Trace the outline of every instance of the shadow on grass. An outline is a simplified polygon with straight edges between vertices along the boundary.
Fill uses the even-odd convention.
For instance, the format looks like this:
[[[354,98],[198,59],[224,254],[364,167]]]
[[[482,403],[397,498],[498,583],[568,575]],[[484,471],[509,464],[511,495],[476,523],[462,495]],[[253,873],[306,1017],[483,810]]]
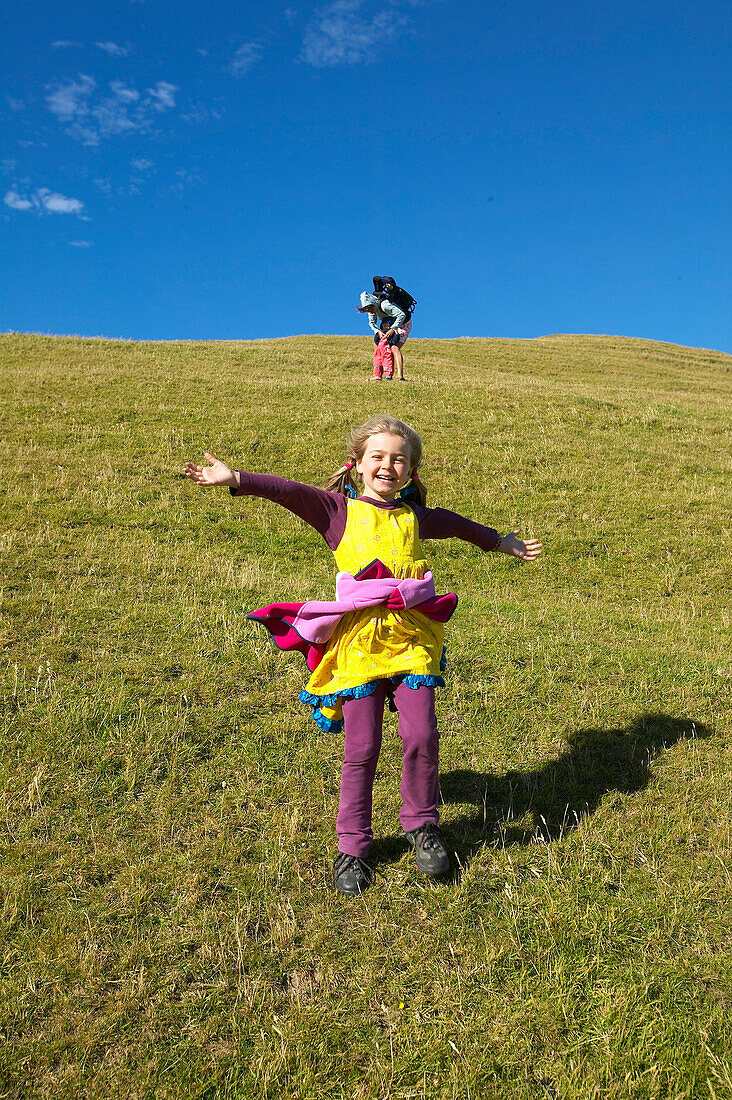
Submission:
[[[475,810],[451,820],[446,829],[462,860],[486,844],[506,846],[555,841],[596,810],[601,800],[611,793],[628,794],[643,790],[649,782],[652,762],[662,751],[682,740],[707,738],[713,731],[689,719],[674,718],[665,714],[655,713],[641,716],[627,728],[578,730],[568,740],[568,749],[564,754],[534,770],[508,773],[502,776],[468,770],[456,770],[441,774],[441,795],[444,803],[474,804]]]

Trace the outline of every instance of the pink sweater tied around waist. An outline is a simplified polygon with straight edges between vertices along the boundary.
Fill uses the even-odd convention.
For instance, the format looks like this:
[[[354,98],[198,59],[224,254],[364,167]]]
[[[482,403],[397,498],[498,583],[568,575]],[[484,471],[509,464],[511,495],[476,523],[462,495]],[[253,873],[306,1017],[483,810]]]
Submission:
[[[381,561],[376,561],[355,576],[345,572],[338,572],[336,580],[336,597],[334,601],[311,601],[301,604],[274,604],[249,614],[247,618],[262,623],[269,631],[278,647],[284,650],[298,649],[304,654],[309,669],[313,671],[320,662],[325,644],[332,636],[340,620],[345,614],[373,606],[384,606],[390,610],[401,610],[412,608],[439,622],[447,622],[457,605],[457,595],[451,594],[436,596],[432,572],[427,571],[422,579],[408,578],[396,579]]]

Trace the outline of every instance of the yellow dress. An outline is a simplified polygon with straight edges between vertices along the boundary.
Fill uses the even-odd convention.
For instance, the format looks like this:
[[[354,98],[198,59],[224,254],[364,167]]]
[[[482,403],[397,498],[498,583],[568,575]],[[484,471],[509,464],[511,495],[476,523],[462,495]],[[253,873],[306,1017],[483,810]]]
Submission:
[[[338,730],[342,719],[341,700],[371,694],[379,680],[403,677],[413,688],[423,684],[442,687],[444,625],[429,618],[415,609],[391,610],[382,605],[349,612],[343,616],[329,642],[322,659],[299,698],[312,707],[314,720],[325,730]],[[345,533],[334,553],[338,569],[355,575],[378,558],[398,578],[423,578],[428,564],[422,559],[416,515],[410,507],[403,505],[395,509],[383,509],[358,499],[348,499]]]

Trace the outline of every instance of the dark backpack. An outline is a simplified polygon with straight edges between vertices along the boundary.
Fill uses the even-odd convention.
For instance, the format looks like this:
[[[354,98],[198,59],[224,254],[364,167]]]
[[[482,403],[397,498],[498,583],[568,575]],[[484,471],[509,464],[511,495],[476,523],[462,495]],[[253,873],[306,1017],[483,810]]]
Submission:
[[[404,289],[398,286],[393,276],[373,276],[374,292],[380,301],[389,300],[405,313],[409,320],[418,302]]]

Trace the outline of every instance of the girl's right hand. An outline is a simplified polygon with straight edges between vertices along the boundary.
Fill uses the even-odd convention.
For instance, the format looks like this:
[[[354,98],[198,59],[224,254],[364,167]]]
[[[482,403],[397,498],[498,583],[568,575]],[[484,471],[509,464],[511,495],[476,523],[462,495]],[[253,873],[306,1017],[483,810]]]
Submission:
[[[204,452],[204,457],[211,465],[203,467],[188,461],[184,466],[184,474],[202,488],[207,489],[219,486],[225,486],[237,489],[239,484],[237,475],[227,466],[208,452]]]

